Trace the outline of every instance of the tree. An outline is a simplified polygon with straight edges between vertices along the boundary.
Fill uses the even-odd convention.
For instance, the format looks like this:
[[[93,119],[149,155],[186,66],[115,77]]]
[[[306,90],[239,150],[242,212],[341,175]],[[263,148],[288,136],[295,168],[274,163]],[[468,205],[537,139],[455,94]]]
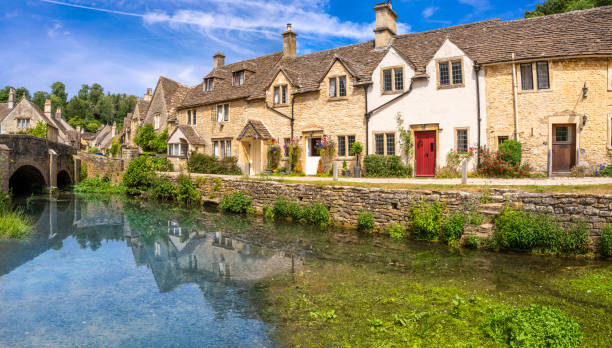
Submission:
[[[577,10],[583,10],[603,6],[612,5],[612,0],[546,0],[541,4],[537,4],[535,10],[525,12],[525,17],[530,18],[572,11]]]
[[[21,88],[16,88],[16,102],[20,101],[24,94],[29,101],[32,98],[28,89],[24,87],[19,87]],[[4,103],[8,102],[8,98],[11,86],[6,86],[5,88],[0,90],[0,103]]]
[[[47,124],[41,121],[39,121],[36,126],[36,127],[31,129],[26,132],[30,135],[35,136],[41,138],[47,138],[47,134],[48,128]]]
[[[51,94],[52,110],[52,114],[55,114],[57,107],[62,108],[64,110],[66,106],[67,102],[67,96],[65,84],[61,82],[56,82],[51,85]]]
[[[167,140],[168,136],[167,127],[161,134],[157,135],[156,134],[151,124],[146,124],[140,128],[134,141],[143,151],[147,152],[166,153],[167,149]]]
[[[39,91],[35,92],[32,102],[41,108],[41,110],[44,110],[45,101],[50,97],[49,94],[43,91]]]

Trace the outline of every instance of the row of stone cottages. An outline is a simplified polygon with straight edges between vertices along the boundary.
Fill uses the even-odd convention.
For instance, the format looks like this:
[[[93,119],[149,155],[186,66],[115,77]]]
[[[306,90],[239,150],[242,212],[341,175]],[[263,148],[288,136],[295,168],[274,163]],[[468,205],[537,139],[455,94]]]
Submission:
[[[493,150],[506,139],[518,139],[523,145],[523,159],[536,170],[547,174],[568,172],[578,163],[592,165],[607,164],[612,146],[612,6],[536,18],[509,21],[491,20],[418,33],[397,35],[397,15],[389,2],[375,5],[376,27],[372,41],[296,56],[297,36],[289,24],[283,35],[283,51],[226,65],[224,54],[214,54],[212,71],[196,87],[187,87],[162,76],[154,92],[149,91],[126,120],[122,138],[126,147],[134,146],[133,140],[140,126],[150,122],[159,133],[168,126],[170,132],[168,153],[172,158],[184,160],[193,150],[222,157],[235,156],[243,167],[248,162],[254,175],[266,169],[267,140],[275,139],[283,144],[295,138],[304,150],[301,160],[306,174],[315,174],[319,160],[318,145],[325,136],[337,143],[337,160],[355,164],[355,158],[349,149],[354,141],[362,142],[367,154],[400,155],[397,116],[401,117],[404,128],[412,131],[414,147],[413,164],[416,176],[434,176],[437,168],[445,166],[448,153],[486,146]]]

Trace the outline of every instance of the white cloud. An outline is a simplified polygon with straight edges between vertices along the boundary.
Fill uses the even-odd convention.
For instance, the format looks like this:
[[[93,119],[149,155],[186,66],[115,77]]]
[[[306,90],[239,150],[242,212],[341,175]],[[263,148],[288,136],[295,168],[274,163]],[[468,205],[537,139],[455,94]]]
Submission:
[[[423,10],[422,14],[425,19],[428,19],[436,13],[439,8],[437,7],[427,7],[427,8]]]
[[[69,31],[64,28],[63,24],[59,23],[55,23],[51,28],[47,29],[47,35],[51,38],[55,38],[59,36],[66,36],[70,35],[70,31]]]
[[[488,9],[492,7],[491,6],[489,0],[459,0],[459,3],[465,4],[473,7],[478,11],[483,11]]]

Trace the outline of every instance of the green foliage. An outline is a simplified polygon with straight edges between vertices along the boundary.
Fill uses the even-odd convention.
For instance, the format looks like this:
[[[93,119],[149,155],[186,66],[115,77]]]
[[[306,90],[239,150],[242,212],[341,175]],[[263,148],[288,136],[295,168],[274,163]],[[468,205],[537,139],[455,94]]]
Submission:
[[[575,254],[583,254],[587,252],[589,244],[587,227],[584,222],[580,222],[573,224],[566,228],[552,218],[550,215],[530,213],[506,207],[504,211],[495,220],[495,224],[498,228],[494,235],[497,245],[503,249],[507,249],[523,251],[530,251],[534,250],[538,251],[554,253]]]
[[[360,232],[371,233],[373,232],[375,226],[374,223],[374,219],[372,213],[368,212],[361,212],[358,216],[358,229]]]
[[[140,156],[130,162],[123,175],[123,184],[126,188],[128,194],[134,195],[138,195],[149,189],[155,176],[154,172],[157,165],[149,156]]]
[[[600,252],[603,257],[612,257],[612,225],[606,225],[603,229],[601,235],[601,239]]]
[[[522,158],[522,144],[518,141],[512,139],[508,139],[499,145],[499,150],[505,152],[504,156],[504,160],[514,165],[520,165]]]
[[[269,221],[273,221],[275,217],[274,209],[271,207],[267,205],[264,205],[262,210],[263,212],[264,219]]]
[[[81,193],[106,194],[120,194],[125,192],[125,188],[120,185],[114,185],[109,181],[104,179],[98,178],[86,178],[74,186],[74,191]]]
[[[481,243],[481,239],[478,237],[474,235],[467,235],[464,241],[464,246],[468,248],[471,248],[476,249],[480,247]]]
[[[290,201],[284,197],[280,196],[275,200],[272,208],[273,216],[280,218],[290,218],[292,221],[302,223],[315,225],[324,228],[330,223],[330,213],[326,206],[321,203],[308,204],[304,205],[299,205],[298,203]]]
[[[47,134],[48,128],[47,124],[41,121],[39,121],[36,126],[35,128],[29,129],[27,133],[30,135],[45,139],[47,138]]]
[[[579,324],[558,308],[538,305],[532,305],[528,307],[510,310],[502,309],[497,309],[485,320],[482,326],[485,334],[500,343],[506,344],[512,347],[576,347],[580,346],[583,336],[582,330]]]
[[[149,192],[151,199],[162,201],[167,201],[169,202],[177,200],[179,195],[179,191],[176,185],[174,185],[170,179],[166,177],[161,177],[157,176],[152,179],[152,185]]]
[[[88,149],[88,153],[93,154],[100,153],[100,149],[99,149],[95,147],[91,147]]]
[[[326,311],[322,311],[310,312],[309,314],[311,318],[316,319],[320,319],[331,320],[337,318],[337,315],[335,314],[335,310],[331,309],[333,310]]]
[[[485,222],[485,218],[484,215],[478,212],[474,212],[469,215],[467,223],[471,224],[472,225],[477,225],[477,226],[481,225]]]
[[[396,120],[399,137],[399,143],[401,152],[404,156],[410,168],[411,159],[412,159],[414,149],[413,148],[413,143],[411,131],[403,127],[404,122],[402,118],[401,113],[398,112],[396,116]]]
[[[303,207],[302,218],[301,220],[313,225],[318,226],[322,228],[326,227],[329,223],[330,219],[330,214],[326,206],[320,203],[316,203],[311,205],[306,205]]]
[[[110,153],[113,157],[117,157],[120,153],[120,144],[117,140],[117,142],[113,142],[110,149]]]
[[[288,162],[290,167],[291,172],[297,172],[298,170],[298,165],[299,161],[302,151],[302,149],[299,143],[299,140],[293,139],[291,139],[289,143],[285,145],[287,147],[289,154],[289,158]]]
[[[81,181],[85,180],[88,176],[88,170],[87,165],[86,165],[82,163],[82,164],[80,168],[79,175],[80,181]]]
[[[252,201],[251,197],[247,196],[242,192],[235,192],[230,195],[223,197],[219,205],[219,207],[222,211],[237,214],[245,214],[249,212],[252,208]]]
[[[530,18],[568,12],[576,10],[581,10],[594,8],[596,7],[612,5],[612,0],[547,0],[542,3],[538,3],[535,10],[525,11],[525,18]]]
[[[13,211],[9,209],[9,210],[0,211],[0,239],[23,239],[27,237],[32,229],[33,220],[21,210]]]
[[[24,94],[25,96],[26,94],[26,99],[30,100],[31,99],[29,90],[28,89],[24,87],[19,87],[21,88],[15,88],[16,96],[15,101],[17,102],[21,100]],[[2,89],[0,89],[0,103],[7,103],[8,101],[9,93],[11,86],[6,86]],[[44,99],[43,101],[43,107],[44,105]]]
[[[146,124],[139,129],[137,135],[134,139],[134,141],[143,151],[147,152],[151,152],[161,154],[165,154],[167,151],[167,147],[168,133],[167,128],[157,136],[156,132],[151,124]]]
[[[291,217],[291,213],[290,206],[292,202],[291,202],[283,196],[280,196],[274,201],[273,206],[273,210],[274,214],[276,217],[285,218],[289,218]]]
[[[195,185],[189,176],[183,175],[179,175],[178,180],[178,193],[177,200],[189,206],[197,205],[201,203],[201,195],[197,189]]]
[[[406,233],[406,228],[400,224],[392,224],[387,227],[387,232],[391,238],[396,239],[401,239],[405,237]]]
[[[363,152],[363,145],[359,142],[354,142],[351,147],[350,150],[350,152],[358,156]]]
[[[1,191],[0,192],[0,213],[3,213],[11,210],[12,206],[12,198],[11,193],[5,193]]]
[[[412,175],[412,167],[404,166],[399,156],[368,155],[366,155],[364,159],[364,164],[366,177],[408,177]]]
[[[237,164],[237,157],[226,157],[222,159],[193,151],[187,163],[189,171],[193,173],[211,174],[232,175],[241,175],[242,171]]]
[[[278,169],[280,161],[281,155],[281,148],[275,140],[274,139],[269,141],[268,142],[267,158],[268,160],[267,169],[271,170],[275,170]]]
[[[444,227],[441,236],[441,240],[449,242],[459,240],[463,235],[464,231],[464,227],[466,223],[466,219],[465,215],[461,214],[452,214],[446,219],[444,223]]]
[[[443,205],[439,203],[436,203],[429,205],[422,201],[421,201],[419,205],[412,208],[411,215],[412,228],[414,235],[417,239],[430,240],[435,240],[441,233],[443,226],[443,212],[445,209]]]

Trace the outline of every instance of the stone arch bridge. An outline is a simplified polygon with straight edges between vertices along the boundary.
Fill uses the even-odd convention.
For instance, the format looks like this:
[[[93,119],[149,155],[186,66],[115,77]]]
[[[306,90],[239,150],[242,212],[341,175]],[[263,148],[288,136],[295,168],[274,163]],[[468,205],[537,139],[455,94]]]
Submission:
[[[0,138],[0,188],[5,192],[12,190],[14,194],[42,191],[46,189],[61,188],[68,186],[78,180],[80,168],[80,163],[75,164],[75,149],[70,146],[27,135],[14,135],[2,134]]]

